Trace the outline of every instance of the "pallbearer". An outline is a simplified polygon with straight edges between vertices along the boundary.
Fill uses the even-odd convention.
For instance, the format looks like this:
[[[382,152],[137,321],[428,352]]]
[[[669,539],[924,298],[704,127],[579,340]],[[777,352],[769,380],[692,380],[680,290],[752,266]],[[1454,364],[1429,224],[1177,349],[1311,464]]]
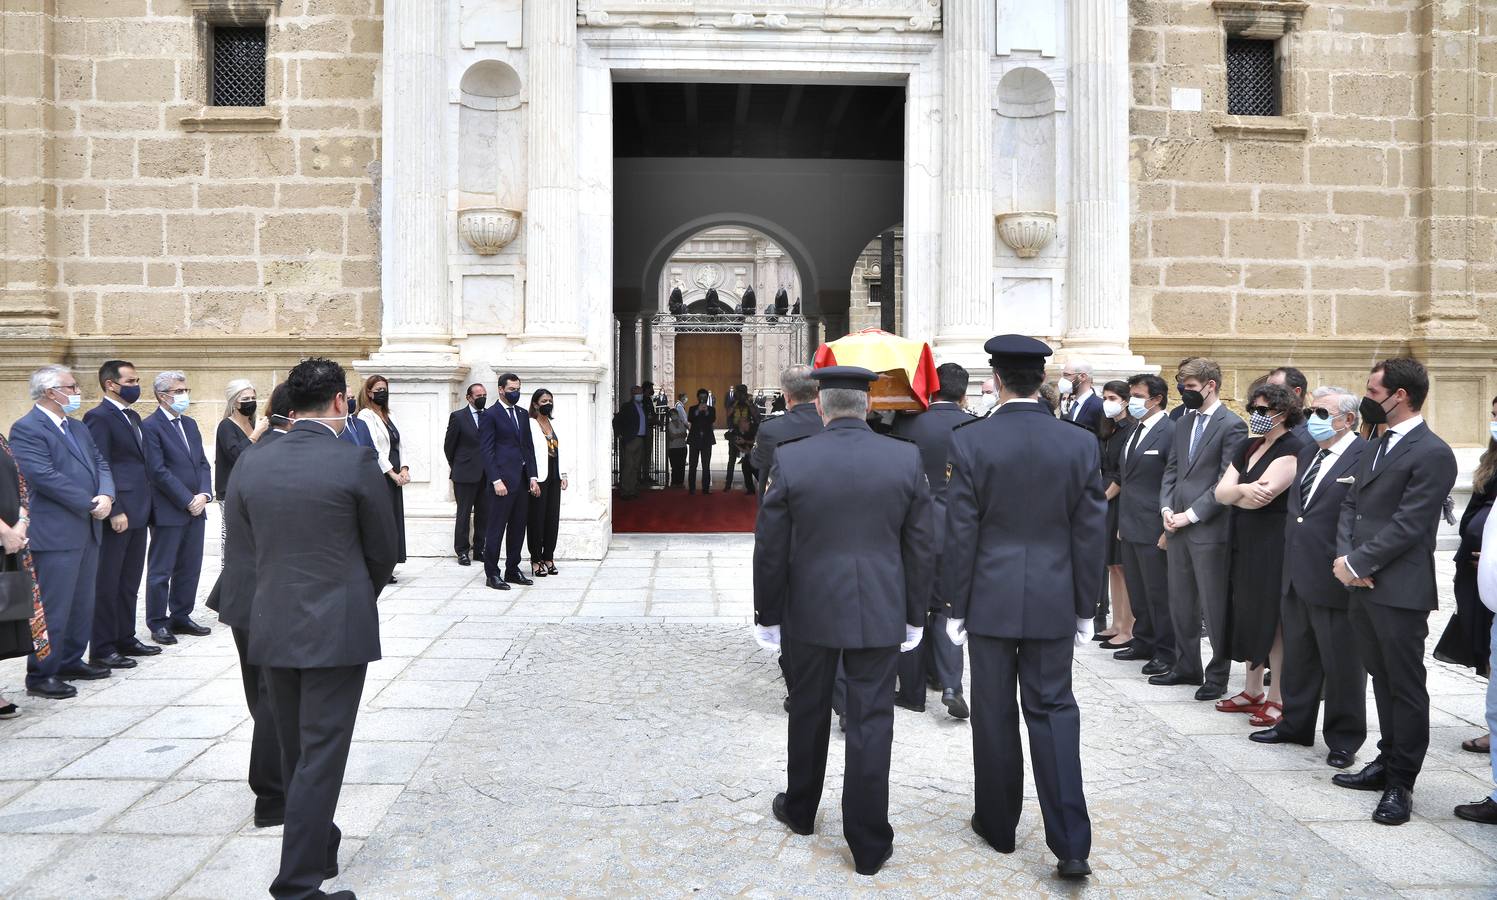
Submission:
[[[1023,759],[1018,726],[1022,703],[1048,846],[1058,859],[1062,877],[1088,876],[1091,830],[1083,792],[1079,751],[1079,714],[1072,691],[1071,673],[1074,645],[1089,640],[1104,571],[1106,501],[1100,476],[1098,444],[1093,434],[1053,418],[1035,398],[1044,377],[1044,361],[1052,352],[1045,343],[1019,335],[1001,335],[986,342],[1001,405],[989,416],[955,430],[946,471],[947,540],[942,559],[942,595],[949,606],[947,630],[955,644],[971,641],[971,704],[976,795],[972,829],[999,852],[1012,853],[1023,801]]]
[[[757,520],[754,565],[756,635],[762,646],[779,647],[784,622],[786,657],[792,670],[789,716],[787,791],[774,797],[773,815],[799,835],[813,833],[825,774],[833,690],[839,656],[846,671],[846,772],[842,807],[845,834],[858,874],[874,875],[892,854],[893,831],[888,819],[888,779],[892,739],[894,686],[899,651],[918,647],[927,613],[933,551],[930,490],[914,443],[875,434],[866,423],[869,385],[880,376],[858,367],[827,367],[810,373],[821,384],[816,407],[827,428],[819,434],[784,442],[777,448]]]

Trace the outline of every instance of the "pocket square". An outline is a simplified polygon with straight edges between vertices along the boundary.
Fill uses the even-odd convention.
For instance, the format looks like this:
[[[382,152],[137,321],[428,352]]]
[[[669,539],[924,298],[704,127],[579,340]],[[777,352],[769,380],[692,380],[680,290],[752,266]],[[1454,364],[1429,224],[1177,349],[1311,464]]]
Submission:
[[[1341,484],[1346,484],[1350,485],[1355,484],[1356,481],[1355,476],[1347,476],[1336,479],[1336,483]]]
[[[1159,455],[1160,451],[1156,449],[1146,450],[1143,455]]]

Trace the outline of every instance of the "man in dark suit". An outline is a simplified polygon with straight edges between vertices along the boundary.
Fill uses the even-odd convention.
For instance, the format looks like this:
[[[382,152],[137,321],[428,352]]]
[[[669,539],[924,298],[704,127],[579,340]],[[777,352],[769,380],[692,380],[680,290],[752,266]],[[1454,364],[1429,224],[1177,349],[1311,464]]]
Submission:
[[[448,462],[457,506],[454,537],[454,547],[460,566],[471,566],[470,548],[483,560],[490,497],[494,496],[487,482],[479,439],[479,421],[487,403],[487,389],[479,382],[467,387],[465,406],[451,413],[444,438],[444,452]]]
[[[1170,608],[1176,648],[1176,662],[1171,671],[1149,677],[1151,685],[1197,684],[1196,700],[1214,700],[1224,696],[1231,663],[1230,649],[1227,643],[1227,597],[1229,574],[1229,517],[1215,496],[1215,488],[1227,466],[1233,462],[1248,436],[1244,421],[1220,402],[1221,369],[1214,361],[1196,357],[1180,368],[1181,400],[1189,412],[1176,424],[1173,447],[1161,481],[1159,510],[1166,533]],[[1213,654],[1208,666],[1202,667],[1199,634],[1203,615]]]
[[[140,417],[132,407],[141,394],[140,379],[131,362],[110,359],[101,366],[98,377],[105,399],[82,417],[98,449],[108,462],[116,489],[116,502],[103,533],[99,553],[90,662],[112,668],[135,668],[135,657],[160,654],[161,647],[144,644],[135,636],[136,611],[145,562],[153,493]]]
[[[1299,453],[1296,479],[1289,485],[1282,601],[1280,617],[1283,645],[1283,671],[1278,673],[1283,699],[1282,719],[1272,727],[1249,735],[1255,742],[1312,745],[1323,692],[1325,703],[1323,733],[1328,749],[1327,763],[1336,768],[1349,768],[1366,737],[1366,671],[1359,656],[1348,616],[1349,592],[1333,575],[1340,510],[1350,486],[1348,479],[1364,451],[1365,443],[1356,433],[1358,398],[1343,388],[1323,387],[1315,391],[1309,421],[1313,444]]]
[[[946,533],[962,539],[948,541],[942,560],[941,592],[948,609],[948,632],[957,646],[971,639],[975,806],[971,827],[998,852],[1013,853],[1023,800],[1023,757],[1017,724],[1022,703],[1048,848],[1056,855],[1061,877],[1088,876],[1091,829],[1083,791],[1080,758],[1080,717],[1070,682],[1074,647],[1089,640],[1105,570],[1104,542],[1106,502],[1100,471],[1100,450],[1095,436],[1052,417],[1036,399],[1051,349],[1042,342],[1019,335],[1000,335],[986,342],[1001,403],[993,415],[960,428],[953,435],[946,468]]]
[[[348,398],[348,412],[346,420],[346,426],[339,435],[340,439],[355,446],[361,447],[374,448],[374,442],[367,423],[357,417],[357,394]]]
[[[691,407],[688,413],[688,439],[689,458],[688,471],[688,494],[696,494],[698,462],[703,469],[702,480],[703,494],[711,494],[711,466],[712,446],[716,443],[715,432],[715,408],[711,405],[709,392],[704,388],[697,391],[697,404]]]
[[[1064,366],[1061,379],[1057,386],[1059,394],[1070,397],[1061,413],[1061,417],[1094,432],[1098,429],[1103,413],[1103,401],[1094,391],[1091,364],[1085,360],[1073,359]]]
[[[874,875],[892,854],[893,831],[888,819],[888,775],[892,745],[894,680],[899,652],[919,645],[928,608],[933,547],[929,491],[915,445],[875,435],[866,423],[869,385],[880,376],[858,367],[827,367],[810,373],[821,383],[816,405],[826,425],[824,432],[778,446],[755,529],[754,582],[757,638],[764,647],[789,646],[788,661],[795,671],[788,728],[787,791],[773,798],[772,814],[799,835],[813,834],[824,781],[834,683],[840,659],[847,677],[846,771],[842,805],[845,836],[858,874]]]
[[[945,468],[954,429],[974,421],[960,406],[970,383],[969,371],[956,363],[946,363],[937,368],[938,388],[926,410],[916,415],[901,415],[895,419],[894,435],[914,442],[919,448],[934,502],[935,569],[939,571],[941,553],[945,545],[943,496],[946,485]],[[946,614],[938,593],[934,592],[926,635],[919,650],[901,656],[898,675],[899,688],[895,705],[915,711],[924,711],[927,679],[934,681],[942,693],[942,703],[953,718],[966,719],[970,714],[963,692],[964,653],[945,633]]]
[[[1159,510],[1160,487],[1173,448],[1175,424],[1164,412],[1168,402],[1168,385],[1158,375],[1140,374],[1129,379],[1129,413],[1138,423],[1125,444],[1121,463],[1121,489],[1118,500],[1118,521],[1121,557],[1130,605],[1135,616],[1134,644],[1114,652],[1116,659],[1147,659],[1142,671],[1147,677],[1167,673],[1173,667],[1177,653],[1170,611],[1167,555],[1163,545],[1164,530]]]
[[[1179,371],[1198,357],[1186,357],[1180,361],[1177,370],[1175,381],[1176,393],[1183,395],[1183,383]],[[1188,410],[1182,403],[1169,410],[1168,417],[1173,421],[1178,422],[1185,414]]]
[[[649,415],[642,386],[636,385],[631,387],[629,400],[619,408],[614,417],[612,425],[614,433],[619,442],[619,491],[622,499],[631,500],[638,496],[642,453],[649,440]]]
[[[153,492],[151,532],[147,566],[147,623],[156,644],[176,644],[176,634],[205,636],[211,631],[192,620],[203,555],[206,507],[213,499],[212,476],[197,423],[186,415],[191,400],[185,374],[179,371],[161,372],[152,383],[159,408],[141,423],[152,473]]]
[[[500,402],[486,410],[480,419],[479,438],[486,478],[495,497],[491,502],[489,522],[485,534],[484,561],[488,588],[510,590],[509,584],[531,585],[533,581],[519,569],[519,564],[529,512],[529,496],[538,495],[537,466],[527,410],[519,406],[521,379],[511,372],[499,377]],[[499,566],[501,542],[506,542],[505,564],[502,575]]]
[[[284,828],[279,872],[269,888],[275,898],[353,897],[351,890],[324,895],[319,885],[337,872],[341,832],[333,822],[368,663],[381,658],[376,599],[396,566],[396,526],[384,477],[368,449],[347,447],[336,435],[347,424],[346,381],[340,365],[316,357],[297,364],[286,378],[297,421],[289,433],[272,445],[243,455],[232,474],[225,503],[230,565],[248,565],[254,573],[253,589],[233,598],[231,617],[247,630],[246,662],[262,668],[281,742],[285,790]]]
[[[112,512],[115,490],[108,462],[97,448],[87,427],[69,417],[80,408],[81,394],[75,377],[67,367],[53,364],[39,368],[30,375],[30,394],[36,406],[11,426],[10,441],[19,471],[31,488],[28,539],[51,642],[51,652],[41,661],[33,653],[28,660],[26,680],[27,694],[52,699],[67,699],[77,693],[65,680],[107,678],[111,669],[92,665],[82,658],[91,636],[102,523]]]
[[[1412,793],[1429,743],[1429,701],[1423,657],[1429,614],[1438,604],[1433,554],[1443,505],[1457,478],[1457,462],[1449,446],[1429,429],[1420,413],[1430,387],[1425,366],[1408,357],[1383,360],[1373,368],[1360,409],[1363,420],[1374,426],[1387,424],[1385,432],[1365,450],[1354,469],[1352,483],[1340,510],[1334,575],[1351,590],[1349,615],[1358,648],[1372,678],[1381,734],[1378,758],[1356,774],[1342,773],[1332,778],[1339,786],[1383,792],[1372,819],[1386,825],[1404,824],[1412,813]]]

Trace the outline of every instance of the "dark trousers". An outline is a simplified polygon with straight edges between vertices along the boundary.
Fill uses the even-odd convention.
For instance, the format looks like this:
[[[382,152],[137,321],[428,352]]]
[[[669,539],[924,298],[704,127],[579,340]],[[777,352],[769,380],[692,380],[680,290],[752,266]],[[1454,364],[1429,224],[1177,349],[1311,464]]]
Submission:
[[[1176,658],[1176,647],[1169,602],[1169,578],[1166,552],[1158,548],[1158,544],[1120,541],[1123,570],[1131,609],[1136,619],[1134,635],[1141,648],[1151,653],[1151,659],[1173,668]]]
[[[688,451],[686,447],[669,448],[667,452],[670,470],[670,486],[679,487],[685,485],[685,473]]]
[[[970,649],[973,684],[971,710],[974,752],[976,816],[993,846],[1007,853],[1015,849],[1015,834],[1023,804],[1024,762],[1019,730],[1019,712],[1022,705],[1048,848],[1060,859],[1086,859],[1091,848],[1091,828],[1081,781],[1079,713],[1072,690],[1073,639],[1012,639],[970,635]]]
[[[641,460],[646,441],[645,437],[634,436],[620,439],[619,490],[622,497],[631,498],[638,495],[639,489]]]
[[[137,603],[145,565],[148,529],[144,523],[116,534],[106,521],[100,546],[90,653],[95,658],[108,656],[117,651],[119,644],[135,637]]]
[[[553,561],[558,538],[561,495],[560,475],[553,469],[546,482],[540,485],[541,491],[540,496],[530,498],[527,532],[531,563]]]
[[[189,617],[194,608],[203,555],[205,526],[204,516],[198,516],[185,526],[151,526],[147,568],[147,625],[153,631]]]
[[[248,784],[256,797],[255,818],[275,818],[283,816],[285,808],[285,790],[282,769],[282,754],[265,669],[247,662],[248,631],[240,628],[231,628],[238,655],[242,681],[247,706],[252,716],[253,724],[248,772]]]
[[[847,676],[844,790],[842,800],[844,834],[857,866],[868,867],[879,861],[892,844],[893,830],[888,820],[888,782],[893,736],[893,695],[898,647],[842,650],[783,640],[782,645],[790,645],[789,663],[796,673],[790,696],[786,805],[787,814],[797,825],[814,826],[824,784],[830,730],[833,693],[840,658]]]
[[[1412,790],[1422,767],[1429,741],[1429,701],[1423,657],[1428,628],[1428,612],[1390,607],[1365,601],[1353,590],[1348,612],[1359,653],[1372,679],[1381,735],[1378,745],[1379,758],[1386,767],[1388,784]]]
[[[1347,610],[1306,603],[1291,586],[1281,601],[1281,625],[1283,637],[1283,670],[1280,684],[1283,697],[1283,717],[1276,730],[1293,740],[1312,742],[1323,692],[1325,703],[1323,734],[1327,748],[1355,752],[1363,745],[1367,733],[1365,696],[1367,673],[1359,654]]]
[[[1229,578],[1229,548],[1226,542],[1192,543],[1181,534],[1176,534],[1168,542],[1168,599],[1176,649],[1175,673],[1191,681],[1203,680],[1205,684],[1225,687],[1232,662],[1227,644],[1227,594]],[[1212,650],[1210,662],[1203,669],[1200,648],[1200,632],[1203,615]]]
[[[695,492],[697,485],[697,473],[699,460],[703,471],[702,478],[702,487],[704,491],[711,490],[711,467],[712,445],[705,446],[693,446],[689,448],[689,464],[688,485],[690,492]]]
[[[520,479],[526,487],[510,487],[506,496],[492,496],[489,504],[490,518],[485,534],[484,560],[485,572],[490,576],[517,572],[521,558],[526,527],[528,522],[531,496],[528,492],[528,481]],[[499,563],[501,541],[505,546],[505,563],[501,574]]]
[[[285,819],[279,872],[269,888],[274,898],[321,897],[320,886],[328,873],[336,869],[341,833],[333,821],[341,789],[367,666],[363,665],[307,669],[265,668],[271,706],[281,740],[283,771],[286,775]]]
[[[33,653],[29,658],[26,682],[29,687],[42,679],[56,676],[59,671],[76,666],[82,659],[90,639],[93,625],[99,545],[90,539],[80,550],[32,551],[32,558],[48,628],[51,651],[45,660],[38,660]]]
[[[961,648],[951,643],[945,631],[947,616],[933,611],[928,613],[923,641],[915,650],[900,654],[898,669],[898,698],[915,706],[924,707],[927,678],[934,679],[942,690],[952,690],[962,694],[964,662]]]
[[[492,485],[487,482],[454,482],[454,491],[457,507],[454,538],[454,549],[457,554],[463,554],[475,549],[482,553],[485,547],[485,534],[488,523],[490,502],[494,497]]]
[[[727,442],[727,454],[726,479],[725,490],[731,490],[733,485],[735,468],[738,464],[739,452],[737,447],[730,436]]]

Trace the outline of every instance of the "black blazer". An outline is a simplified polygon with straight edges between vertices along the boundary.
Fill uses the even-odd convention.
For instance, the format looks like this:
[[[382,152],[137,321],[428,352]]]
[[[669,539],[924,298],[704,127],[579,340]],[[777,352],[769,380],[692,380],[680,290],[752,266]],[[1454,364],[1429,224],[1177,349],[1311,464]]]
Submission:
[[[1104,401],[1094,393],[1090,393],[1082,400],[1080,413],[1073,419],[1071,415],[1062,412],[1061,417],[1066,420],[1095,432],[1098,428],[1103,414]]]
[[[612,426],[615,436],[619,438],[631,438],[640,436],[641,428],[645,429],[645,436],[648,437],[648,430],[650,423],[647,401],[642,400],[640,408],[636,409],[634,402],[630,400],[624,403],[616,412],[612,422]]]
[[[130,529],[146,527],[150,520],[153,502],[153,492],[150,477],[152,465],[147,456],[149,445],[142,430],[138,432],[124,412],[106,400],[84,414],[83,419],[100,453],[108,463],[115,485],[115,499],[111,514],[125,513]]]
[[[1457,476],[1457,464],[1452,450],[1422,422],[1407,435],[1397,441],[1373,471],[1379,446],[1386,436],[1369,443],[1351,474],[1354,479],[1341,507],[1338,525],[1337,555],[1346,557],[1355,574],[1374,579],[1373,589],[1353,588],[1357,599],[1392,607],[1416,610],[1435,610],[1438,604],[1433,554],[1444,501],[1451,491]]]
[[[480,418],[479,431],[480,448],[483,459],[486,479],[491,482],[502,480],[508,492],[518,491],[522,494],[529,489],[529,479],[537,477],[537,469],[528,411],[518,405],[513,408],[517,419],[512,419],[506,406],[501,402],[486,409]]]
[[[825,428],[813,402],[804,402],[797,405],[783,414],[764,419],[759,427],[756,441],[750,455],[751,466],[760,474],[767,474],[772,467],[777,447],[787,441],[819,433]],[[766,485],[766,479],[760,478],[757,484],[758,493],[762,498]]]
[[[687,439],[688,447],[695,447],[699,448],[713,446],[716,442],[714,430],[715,424],[715,408],[710,405],[698,404],[691,407],[688,412],[688,418],[689,430]]]
[[[376,598],[394,570],[397,555],[396,524],[386,482],[372,451],[340,440],[319,423],[303,422],[271,445],[243,455],[232,472],[225,504],[227,537],[225,567],[252,572],[253,585],[243,575],[230,582],[240,588],[220,596],[220,613],[228,623],[249,629],[247,659],[254,665],[291,668],[315,668],[357,665],[377,660],[381,656]]]
[[[1121,539],[1132,543],[1155,544],[1164,531],[1159,503],[1161,481],[1174,447],[1175,422],[1164,415],[1139,440],[1138,446],[1120,463],[1121,481],[1118,522]]]
[[[1101,480],[1098,442],[1094,434],[1056,419],[1040,403],[1008,402],[988,417],[961,427],[953,435],[947,467],[947,534],[963,538],[949,542],[943,551],[941,590],[950,618],[965,619],[970,633],[1002,638],[1057,639],[1075,634],[1077,618],[1094,617],[1105,569],[1106,502]]]
[[[1309,509],[1305,510],[1301,482],[1321,448],[1313,442],[1298,453],[1296,474],[1286,493],[1288,497],[1285,533],[1286,540],[1282,589],[1286,596],[1292,586],[1298,598],[1308,604],[1338,609],[1347,609],[1349,592],[1333,575],[1340,510],[1351,485],[1341,481],[1354,471],[1367,445],[1359,436],[1353,440],[1322,477],[1319,486],[1312,495]]]
[[[767,626],[784,623],[785,633],[796,641],[831,648],[891,648],[905,641],[905,624],[925,625],[931,587],[933,550],[929,491],[915,444],[874,434],[862,419],[836,419],[818,434],[779,445],[755,526],[754,585],[756,623]]]
[[[485,468],[479,440],[479,426],[471,406],[467,404],[450,414],[444,439],[444,453],[449,464],[451,481],[464,484],[483,482],[485,478]]]
[[[231,419],[226,417],[220,421],[215,434],[214,489],[215,498],[219,500],[224,499],[227,483],[233,467],[241,454],[255,444]]]

